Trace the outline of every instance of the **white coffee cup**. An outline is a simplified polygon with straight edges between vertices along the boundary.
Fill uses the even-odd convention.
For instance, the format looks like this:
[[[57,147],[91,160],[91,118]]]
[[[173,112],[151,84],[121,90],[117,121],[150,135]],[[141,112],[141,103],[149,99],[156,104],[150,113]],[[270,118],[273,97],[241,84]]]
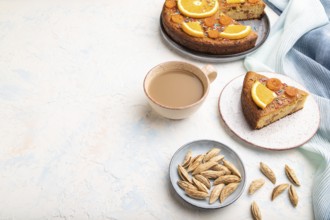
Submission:
[[[164,117],[171,119],[181,119],[186,118],[196,112],[205,100],[209,92],[210,84],[214,81],[217,76],[217,72],[212,65],[207,65],[201,68],[197,67],[197,66],[187,62],[177,61],[170,61],[168,62],[162,63],[154,67],[149,71],[144,80],[144,90],[150,104],[153,109],[159,114]],[[174,72],[178,72],[189,73],[197,77],[200,81],[203,87],[203,91],[201,97],[196,101],[187,105],[179,106],[170,106],[172,105],[162,103],[162,100],[156,99],[151,93],[150,88],[152,83],[155,78],[163,74]]]

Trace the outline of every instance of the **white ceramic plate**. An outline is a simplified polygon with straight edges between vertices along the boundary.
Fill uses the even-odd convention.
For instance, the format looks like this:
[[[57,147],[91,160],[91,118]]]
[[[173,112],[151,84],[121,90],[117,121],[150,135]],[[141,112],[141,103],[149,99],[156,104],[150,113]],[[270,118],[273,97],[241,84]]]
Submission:
[[[254,146],[272,150],[285,150],[298,147],[310,140],[316,132],[319,126],[320,116],[318,106],[311,94],[307,99],[304,108],[297,112],[267,126],[259,130],[254,130],[250,128],[244,117],[241,106],[241,94],[242,86],[245,74],[234,79],[225,86],[220,95],[219,102],[219,109],[221,117],[231,131],[244,141]],[[278,78],[283,82],[301,89],[307,91],[304,87],[290,78],[276,73],[262,72],[261,74],[271,78],[271,77]]]
[[[244,190],[246,177],[245,170],[244,166],[240,158],[232,149],[225,145],[219,142],[211,140],[198,140],[189,143],[183,146],[174,154],[170,163],[169,171],[170,173],[170,180],[174,189],[181,198],[185,201],[197,207],[207,209],[212,209],[221,208],[229,205],[236,201],[240,196]],[[190,149],[194,157],[195,156],[205,153],[213,148],[217,148],[221,149],[220,154],[224,155],[226,159],[235,165],[240,172],[242,177],[242,180],[239,186],[234,193],[229,196],[223,203],[220,203],[219,200],[210,205],[208,199],[204,200],[199,200],[191,198],[185,194],[184,190],[177,185],[177,181],[181,179],[180,178],[177,171],[178,164],[182,164],[185,156]]]

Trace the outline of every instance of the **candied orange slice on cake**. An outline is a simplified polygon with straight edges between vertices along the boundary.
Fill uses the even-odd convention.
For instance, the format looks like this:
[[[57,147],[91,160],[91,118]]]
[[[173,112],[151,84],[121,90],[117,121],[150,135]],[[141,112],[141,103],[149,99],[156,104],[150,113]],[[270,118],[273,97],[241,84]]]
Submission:
[[[285,94],[291,97],[295,97],[298,93],[298,89],[294,87],[290,86],[287,86],[285,89]]]
[[[175,23],[180,24],[184,21],[184,17],[182,15],[178,14],[175,14],[171,16],[171,20]]]
[[[227,26],[233,22],[233,19],[226,15],[222,13],[221,12],[219,20],[220,24],[223,24],[221,25]]]
[[[192,36],[197,37],[204,37],[204,34],[203,29],[200,23],[198,22],[183,22],[182,25],[182,30],[186,33]]]
[[[220,37],[228,39],[240,39],[245,37],[249,35],[252,29],[251,30],[251,26],[237,25],[228,25],[224,30],[224,31],[219,34]]]
[[[277,91],[281,89],[282,85],[282,83],[279,79],[275,78],[272,78],[268,79],[266,84],[267,88],[268,88],[273,91]]]
[[[208,30],[207,32],[209,37],[212,38],[218,38],[219,34],[218,30],[214,29],[212,30]]]
[[[209,17],[213,15],[218,11],[219,5],[218,0],[178,0],[177,3],[178,8],[182,14],[189,17],[196,18],[204,18]]]
[[[165,1],[165,5],[167,8],[171,8],[170,9],[175,7],[176,5],[176,1],[174,0],[167,0]]]
[[[208,17],[204,19],[204,24],[209,27],[213,27],[216,22],[216,20],[215,16],[210,16],[212,17]]]
[[[251,91],[252,98],[256,105],[263,109],[277,97],[276,93],[267,88],[267,87],[258,81],[256,81],[253,85]]]

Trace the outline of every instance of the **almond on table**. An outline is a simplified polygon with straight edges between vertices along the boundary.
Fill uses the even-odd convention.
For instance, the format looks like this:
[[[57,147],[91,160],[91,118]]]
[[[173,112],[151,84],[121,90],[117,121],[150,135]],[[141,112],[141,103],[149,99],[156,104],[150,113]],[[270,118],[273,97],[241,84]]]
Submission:
[[[256,191],[262,187],[264,185],[265,181],[264,179],[260,178],[261,179],[257,179],[251,182],[250,187],[249,185],[248,193],[251,195]]]
[[[269,166],[262,162],[260,162],[260,170],[274,185],[276,182],[276,178],[275,174],[271,168]]]
[[[251,213],[253,217],[254,220],[262,220],[262,218],[260,210],[256,202],[254,200],[251,205]]]
[[[272,201],[283,192],[289,187],[289,184],[281,184],[277,186],[273,189],[273,190],[271,198]]]
[[[292,186],[294,185],[290,185],[288,192],[290,201],[291,201],[291,204],[295,207],[297,206],[298,202],[298,196],[296,191],[294,187]]]
[[[286,164],[285,167],[285,172],[287,176],[291,183],[292,183],[297,186],[300,186],[300,183],[293,169]]]

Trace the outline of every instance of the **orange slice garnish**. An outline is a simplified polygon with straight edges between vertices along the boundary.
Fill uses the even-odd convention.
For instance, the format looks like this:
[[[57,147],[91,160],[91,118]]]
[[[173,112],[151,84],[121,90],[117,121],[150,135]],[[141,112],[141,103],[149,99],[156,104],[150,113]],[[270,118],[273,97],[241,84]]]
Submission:
[[[182,30],[186,33],[192,36],[197,37],[204,37],[204,34],[203,29],[199,22],[189,22],[185,23],[186,22],[182,23]]]
[[[277,91],[281,89],[282,87],[282,83],[279,79],[275,78],[271,78],[267,80],[266,84],[267,88],[268,88],[273,91]]]
[[[178,8],[183,15],[194,18],[204,18],[209,17],[213,15],[218,11],[219,5],[218,0],[178,0],[177,2]]]
[[[269,89],[264,85],[258,81],[256,81],[253,85],[251,91],[252,98],[256,105],[261,108],[263,109],[277,97],[276,93],[275,93]]]
[[[230,25],[226,27],[224,31],[219,34],[219,36],[228,39],[240,39],[245,37],[249,35],[251,31],[251,26],[237,25]]]

